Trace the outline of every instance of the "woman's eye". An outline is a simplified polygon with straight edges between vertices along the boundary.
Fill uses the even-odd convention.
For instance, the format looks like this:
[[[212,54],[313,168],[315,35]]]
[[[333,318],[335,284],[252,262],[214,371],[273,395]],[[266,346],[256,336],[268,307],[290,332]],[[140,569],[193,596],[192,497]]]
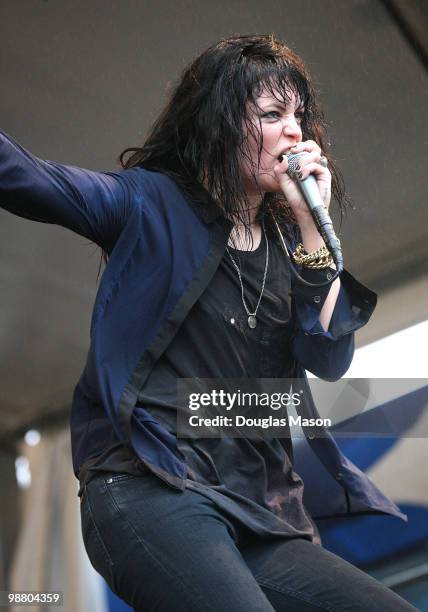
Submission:
[[[281,114],[277,111],[270,111],[268,112],[263,114],[263,117],[270,118],[278,118]],[[304,111],[298,111],[295,113],[295,117],[298,124],[302,123],[302,122],[304,118]]]
[[[275,111],[270,111],[266,113],[262,116],[265,117],[269,117],[273,115],[277,117],[279,116],[279,112]]]

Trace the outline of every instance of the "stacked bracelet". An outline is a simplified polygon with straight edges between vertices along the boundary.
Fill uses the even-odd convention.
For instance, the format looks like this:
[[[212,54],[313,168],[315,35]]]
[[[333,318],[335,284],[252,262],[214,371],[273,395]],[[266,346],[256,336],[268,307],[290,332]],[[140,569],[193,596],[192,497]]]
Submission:
[[[310,253],[307,253],[301,242],[292,254],[293,258],[296,263],[308,268],[317,269],[324,269],[330,266],[334,263],[331,255],[325,245],[324,245],[317,250]]]

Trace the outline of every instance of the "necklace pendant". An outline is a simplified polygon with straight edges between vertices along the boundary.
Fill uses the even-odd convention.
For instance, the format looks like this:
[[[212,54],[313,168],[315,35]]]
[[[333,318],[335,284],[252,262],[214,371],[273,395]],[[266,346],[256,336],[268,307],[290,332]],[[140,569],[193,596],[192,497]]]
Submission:
[[[252,315],[249,315],[248,318],[248,324],[251,329],[253,329],[256,327],[257,323],[257,321],[256,316]]]

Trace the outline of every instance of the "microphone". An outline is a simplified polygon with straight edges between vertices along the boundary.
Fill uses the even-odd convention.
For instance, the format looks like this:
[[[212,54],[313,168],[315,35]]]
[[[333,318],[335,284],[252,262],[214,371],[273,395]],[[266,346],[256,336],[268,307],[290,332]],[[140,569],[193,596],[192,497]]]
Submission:
[[[336,265],[338,275],[343,269],[343,258],[340,243],[335,233],[331,219],[323,203],[315,177],[310,173],[307,178],[300,180],[296,173],[296,167],[299,163],[300,156],[307,155],[306,151],[294,154],[287,154],[288,162],[288,174],[297,184],[302,194],[320,233]]]

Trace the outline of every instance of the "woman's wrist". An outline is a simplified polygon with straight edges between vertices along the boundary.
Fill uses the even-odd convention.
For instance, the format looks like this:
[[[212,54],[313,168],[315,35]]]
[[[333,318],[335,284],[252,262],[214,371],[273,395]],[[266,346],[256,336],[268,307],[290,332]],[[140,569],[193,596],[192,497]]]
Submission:
[[[311,215],[305,218],[298,220],[298,223],[302,239],[302,243],[307,253],[309,253],[317,250],[325,244],[323,239],[319,232],[317,227]]]
[[[326,246],[324,241],[318,230],[318,229],[311,216],[311,221],[299,223],[299,227],[302,240],[303,247],[307,253],[311,253],[319,249],[324,246]],[[330,268],[336,269],[335,263],[331,263]]]

